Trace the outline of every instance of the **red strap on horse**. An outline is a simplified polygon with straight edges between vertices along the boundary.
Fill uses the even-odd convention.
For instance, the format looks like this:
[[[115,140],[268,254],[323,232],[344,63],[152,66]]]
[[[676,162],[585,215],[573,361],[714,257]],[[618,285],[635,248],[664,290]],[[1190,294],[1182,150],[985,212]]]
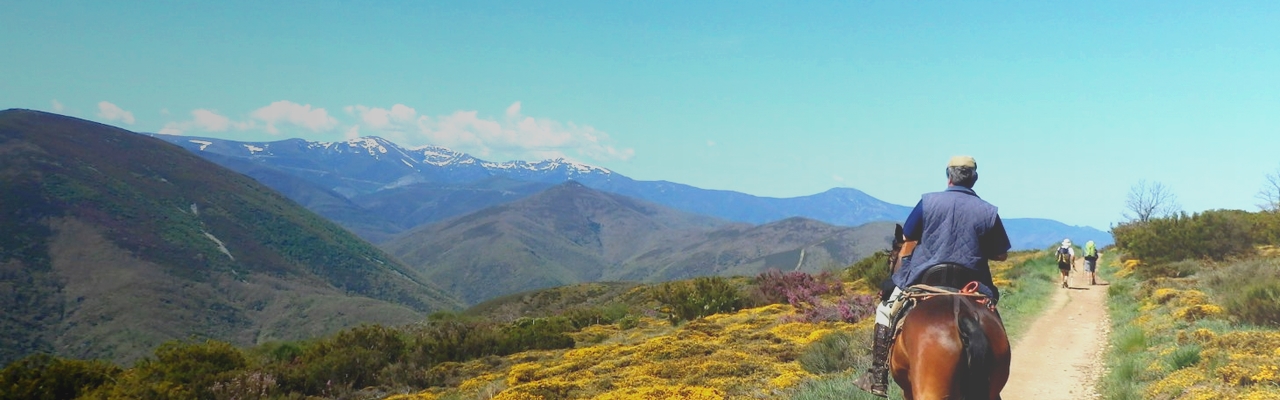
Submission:
[[[971,294],[978,293],[978,289],[980,284],[976,281],[971,281],[962,288],[960,289],[959,293],[966,294]],[[991,304],[990,299],[985,296],[977,300],[978,303],[986,306],[993,311],[995,310],[995,306]]]

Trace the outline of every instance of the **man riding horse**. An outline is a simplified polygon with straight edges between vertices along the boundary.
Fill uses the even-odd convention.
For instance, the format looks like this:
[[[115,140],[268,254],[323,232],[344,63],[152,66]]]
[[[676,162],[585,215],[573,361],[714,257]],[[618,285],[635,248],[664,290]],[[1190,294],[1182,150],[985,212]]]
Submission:
[[[887,300],[878,305],[874,333],[872,366],[854,382],[858,387],[880,397],[886,397],[889,352],[893,338],[892,315],[900,305],[904,289],[921,282],[923,275],[940,273],[955,281],[978,281],[978,291],[988,297],[992,307],[999,300],[999,292],[993,284],[988,260],[1004,261],[1011,246],[1006,232],[995,206],[978,197],[972,189],[978,178],[976,161],[970,156],[957,156],[951,158],[947,166],[948,186],[944,191],[925,194],[909,215],[904,225],[903,236],[906,241],[900,252],[900,264],[892,274],[893,289]]]

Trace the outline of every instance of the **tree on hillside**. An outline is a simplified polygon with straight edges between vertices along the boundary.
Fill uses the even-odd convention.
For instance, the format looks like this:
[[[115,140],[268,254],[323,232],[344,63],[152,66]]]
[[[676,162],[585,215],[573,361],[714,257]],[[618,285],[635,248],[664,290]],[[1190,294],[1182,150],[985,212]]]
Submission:
[[[1274,171],[1266,175],[1263,186],[1256,197],[1263,202],[1258,206],[1265,211],[1280,211],[1280,166]]]
[[[1126,211],[1123,216],[1132,221],[1146,222],[1153,218],[1158,218],[1176,214],[1180,209],[1176,195],[1166,186],[1159,182],[1149,182],[1144,179],[1139,181],[1136,185],[1132,186],[1126,200]]]

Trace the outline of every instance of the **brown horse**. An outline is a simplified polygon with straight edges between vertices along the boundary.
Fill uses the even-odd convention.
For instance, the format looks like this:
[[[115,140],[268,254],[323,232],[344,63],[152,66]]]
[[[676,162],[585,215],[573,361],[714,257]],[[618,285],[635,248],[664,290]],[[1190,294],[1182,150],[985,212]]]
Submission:
[[[905,317],[901,331],[894,341],[890,355],[889,370],[895,381],[902,390],[906,399],[1000,399],[999,394],[1008,380],[1011,355],[1009,342],[1000,317],[975,297],[958,295],[935,295],[921,298]],[[900,253],[904,239],[899,225],[889,262],[891,270],[896,270],[900,263]]]

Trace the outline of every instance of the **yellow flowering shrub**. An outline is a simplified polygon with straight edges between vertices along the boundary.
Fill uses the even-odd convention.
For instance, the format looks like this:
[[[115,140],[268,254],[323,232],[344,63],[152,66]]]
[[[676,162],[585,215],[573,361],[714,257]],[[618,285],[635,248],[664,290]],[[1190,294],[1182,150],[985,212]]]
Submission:
[[[404,400],[447,395],[474,399],[484,392],[494,400],[565,399],[716,399],[751,397],[772,397],[814,376],[801,368],[797,358],[806,345],[833,331],[842,330],[866,332],[873,320],[867,319],[856,324],[834,322],[818,323],[782,323],[781,317],[796,312],[790,305],[771,305],[727,314],[712,315],[674,327],[664,320],[643,317],[634,328],[623,330],[608,326],[585,328],[583,337],[607,337],[603,340],[579,343],[573,349],[524,352],[504,357],[501,362],[476,360],[449,366],[450,371],[466,371],[457,387],[435,388]]]
[[[1196,321],[1208,318],[1225,318],[1225,309],[1212,302],[1208,295],[1195,288],[1196,279],[1153,279],[1143,283],[1139,309],[1142,313],[1133,319],[1133,324],[1143,330],[1147,337],[1173,337],[1170,342],[1151,344],[1145,353],[1153,357],[1144,362],[1139,379],[1151,382],[1142,389],[1143,397],[1155,399],[1220,399],[1229,398],[1280,399],[1280,331],[1265,331],[1259,330],[1218,332],[1199,325]]]
[[[1210,304],[1202,304],[1193,306],[1177,308],[1174,312],[1174,317],[1181,320],[1191,321],[1223,315],[1224,311],[1221,307]]]
[[[729,397],[723,392],[714,388],[679,385],[674,386],[666,385],[658,385],[656,386],[621,389],[605,393],[595,398],[601,400],[721,400]]]

